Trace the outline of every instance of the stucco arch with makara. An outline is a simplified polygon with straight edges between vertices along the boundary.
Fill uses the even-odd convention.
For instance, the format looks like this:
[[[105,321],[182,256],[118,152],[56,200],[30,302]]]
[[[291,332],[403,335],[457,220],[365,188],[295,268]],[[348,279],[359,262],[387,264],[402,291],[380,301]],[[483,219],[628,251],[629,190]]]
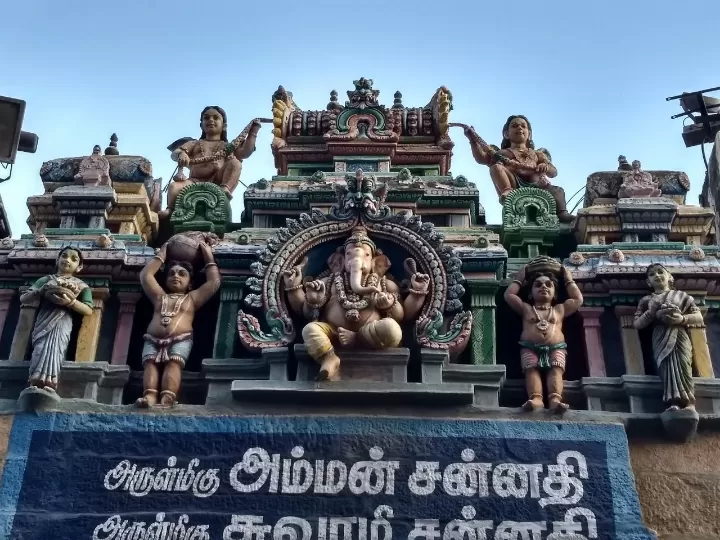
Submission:
[[[348,175],[347,187],[336,184],[337,202],[327,216],[316,210],[291,220],[268,240],[266,247],[252,267],[254,275],[246,282],[252,292],[245,299],[247,306],[264,312],[264,325],[251,313],[241,310],[238,314],[238,326],[241,342],[250,350],[288,346],[299,338],[293,314],[297,312],[290,307],[284,275],[296,268],[302,272],[302,288],[325,278],[329,295],[335,279],[342,271],[342,265],[334,264],[342,254],[344,242],[354,234],[367,235],[374,247],[377,242],[376,260],[390,253],[393,263],[385,276],[386,264],[379,263],[375,269],[379,280],[385,279],[395,284],[386,290],[397,290],[398,302],[412,293],[412,275],[421,275],[429,278],[421,309],[414,318],[413,336],[403,335],[403,343],[417,342],[421,346],[459,353],[467,345],[473,318],[469,311],[463,311],[460,299],[465,292],[460,260],[451,248],[444,245],[443,235],[430,223],[423,223],[420,217],[407,214],[392,215],[385,203],[386,189],[384,185],[376,189],[374,177],[364,177],[361,170],[354,175]],[[321,310],[315,310],[307,320],[322,320]]]

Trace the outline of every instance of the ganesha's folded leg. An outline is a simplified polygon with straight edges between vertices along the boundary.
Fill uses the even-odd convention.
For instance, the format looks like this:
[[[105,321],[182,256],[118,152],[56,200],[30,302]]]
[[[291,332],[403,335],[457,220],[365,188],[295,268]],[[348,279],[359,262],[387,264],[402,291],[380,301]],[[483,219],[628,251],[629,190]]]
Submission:
[[[335,354],[333,342],[337,337],[337,331],[331,324],[315,321],[309,323],[303,328],[302,335],[308,354],[317,362],[321,364],[317,379],[321,381],[328,380],[335,380],[338,378],[340,362],[339,357]]]
[[[393,318],[385,318],[380,320],[367,323],[358,331],[359,344],[363,347],[375,349],[380,349],[391,348],[399,346],[402,340],[402,330],[399,324]]]
[[[336,335],[336,331],[334,327],[327,323],[314,321],[307,324],[302,331],[302,336],[308,353],[313,359],[317,360],[332,350],[333,350],[333,341]]]

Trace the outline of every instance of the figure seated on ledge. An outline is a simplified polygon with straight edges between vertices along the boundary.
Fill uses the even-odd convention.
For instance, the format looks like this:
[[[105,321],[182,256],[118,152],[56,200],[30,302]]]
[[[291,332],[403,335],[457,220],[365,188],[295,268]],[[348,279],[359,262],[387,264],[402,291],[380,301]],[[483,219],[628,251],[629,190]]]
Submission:
[[[548,372],[546,378],[548,392],[549,408],[555,412],[561,414],[568,410],[568,405],[562,402],[563,385],[563,376],[566,362],[567,348],[563,331],[563,320],[577,311],[583,303],[582,294],[568,271],[554,260],[543,256],[534,259],[518,272],[516,277],[506,291],[504,297],[509,306],[523,318],[523,325],[520,343],[521,364],[525,377],[526,387],[529,399],[523,407],[527,411],[533,411],[543,407],[543,403],[541,370]],[[568,298],[563,304],[553,305],[557,297],[558,274],[562,275]],[[520,290],[527,285],[531,287],[528,297],[529,303],[524,302],[520,295]]]
[[[227,134],[227,117],[225,112],[220,106],[208,106],[201,112],[200,125],[202,132],[199,140],[181,140],[180,147],[170,146],[173,160],[177,161],[179,170],[168,188],[167,209],[159,214],[161,218],[170,217],[174,208],[176,199],[184,187],[197,182],[209,182],[219,185],[229,200],[239,181],[242,167],[242,160],[248,158],[254,151],[258,131],[261,126],[261,119],[254,119],[237,138],[228,143]],[[190,167],[190,177],[186,178],[182,172],[183,167]]]
[[[397,284],[385,275],[391,264],[389,259],[378,250],[364,228],[356,227],[341,249],[332,254],[328,262],[331,272],[327,277],[310,281],[303,285],[302,264],[284,272],[283,276],[289,304],[294,311],[313,321],[304,326],[302,334],[309,355],[321,365],[318,380],[337,380],[339,376],[340,360],[335,351],[335,347],[354,348],[385,349],[399,346],[402,340],[401,321],[416,319],[422,309],[430,281],[429,276],[415,271],[415,262],[411,259],[406,259],[406,268],[411,275],[409,293],[404,300],[400,298],[400,290]]]
[[[523,187],[535,187],[546,190],[551,193],[556,202],[558,220],[564,223],[572,222],[573,217],[567,210],[565,192],[560,186],[552,185],[548,179],[557,177],[557,168],[552,164],[549,152],[545,149],[535,150],[530,122],[524,115],[513,115],[508,118],[502,130],[502,140],[500,148],[488,144],[475,132],[474,128],[461,124],[449,124],[463,127],[465,135],[470,141],[473,155],[477,163],[490,166],[490,174],[501,204],[513,190]]]

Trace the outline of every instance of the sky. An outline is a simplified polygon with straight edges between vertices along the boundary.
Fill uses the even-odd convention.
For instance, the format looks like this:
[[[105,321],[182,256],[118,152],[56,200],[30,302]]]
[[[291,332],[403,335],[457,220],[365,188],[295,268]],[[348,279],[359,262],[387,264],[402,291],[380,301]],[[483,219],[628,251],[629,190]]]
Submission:
[[[296,104],[307,111],[324,109],[334,88],[343,102],[353,80],[362,76],[373,79],[383,105],[392,106],[394,91],[401,90],[405,106],[424,106],[439,86],[449,87],[455,100],[451,120],[470,124],[489,142],[499,144],[503,123],[510,114],[524,114],[531,120],[535,144],[549,149],[560,174],[555,180],[570,196],[582,188],[591,172],[616,169],[618,154],[642,161],[644,170],[684,170],[691,179],[690,203],[697,204],[705,170],[699,148],[686,149],[681,138],[682,120],[669,120],[679,109],[679,102],[666,102],[665,97],[720,85],[718,68],[720,11],[707,2],[699,1],[692,11],[668,0],[580,2],[566,0],[489,2],[445,0],[330,2],[325,0],[245,2],[151,1],[94,2],[75,0],[7,0],[0,9],[0,94],[27,101],[23,130],[39,134],[37,154],[18,153],[11,180],[0,184],[0,191],[15,237],[28,232],[26,198],[43,192],[38,172],[43,162],[54,158],[89,155],[96,143],[105,149],[113,132],[118,133],[120,153],[147,157],[153,164],[154,175],[168,181],[175,168],[166,147],[181,136],[199,137],[199,115],[205,105],[220,105],[227,111],[230,139],[239,133],[253,117],[271,117],[271,96],[280,84],[293,93]],[[461,129],[451,131],[455,145],[451,174],[465,176],[478,186],[489,224],[501,222],[501,211],[487,168],[475,163]],[[263,125],[255,154],[244,163],[241,181],[247,184],[274,175],[269,125]],[[239,220],[242,203],[241,185],[232,201],[234,220]]]

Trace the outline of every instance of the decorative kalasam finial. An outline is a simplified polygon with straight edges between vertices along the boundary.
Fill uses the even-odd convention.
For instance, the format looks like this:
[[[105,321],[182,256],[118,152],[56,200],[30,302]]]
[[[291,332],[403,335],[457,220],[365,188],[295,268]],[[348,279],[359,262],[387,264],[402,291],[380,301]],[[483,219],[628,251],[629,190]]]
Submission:
[[[349,99],[346,103],[346,107],[352,107],[362,109],[369,107],[373,107],[378,105],[379,90],[375,90],[372,88],[373,80],[362,77],[360,79],[353,81],[355,88],[353,91],[346,91]]]
[[[278,101],[282,101],[288,104],[294,104],[292,92],[287,91],[281,84],[272,96],[272,102]]]
[[[119,155],[119,151],[117,147],[118,139],[116,133],[113,133],[110,138],[110,143],[108,147],[104,150],[105,155]]]
[[[330,92],[330,100],[326,108],[328,110],[338,110],[344,108],[339,104],[338,99],[338,93],[335,89]]]
[[[628,162],[626,156],[622,155],[621,154],[618,158],[618,171],[631,171],[632,169],[631,165]]]
[[[400,91],[396,91],[394,95],[394,102],[392,108],[396,109],[400,109],[404,108],[404,106],[402,102],[402,95]]]

